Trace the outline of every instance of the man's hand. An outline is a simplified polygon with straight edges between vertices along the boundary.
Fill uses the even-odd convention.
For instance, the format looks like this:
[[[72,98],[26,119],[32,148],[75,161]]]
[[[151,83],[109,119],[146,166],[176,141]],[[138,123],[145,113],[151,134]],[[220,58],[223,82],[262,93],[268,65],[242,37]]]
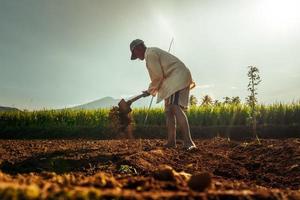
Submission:
[[[145,97],[150,96],[150,93],[146,90],[144,91],[142,91],[142,92],[144,96]]]

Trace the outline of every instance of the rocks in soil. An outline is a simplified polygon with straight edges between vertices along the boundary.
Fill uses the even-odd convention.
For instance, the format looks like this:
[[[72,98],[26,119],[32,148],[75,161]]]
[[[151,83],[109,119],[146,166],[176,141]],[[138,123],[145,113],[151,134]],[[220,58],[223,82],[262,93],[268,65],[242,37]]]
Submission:
[[[201,192],[203,192],[203,191],[211,186],[212,180],[211,175],[207,172],[201,172],[203,173],[199,173],[192,175],[188,182],[188,186],[193,190]]]
[[[188,182],[190,179],[192,175],[183,171],[176,174],[181,178],[179,179],[181,179],[186,182]]]
[[[212,179],[210,173],[206,172],[197,173],[193,175],[190,174],[183,171],[181,172],[176,172],[171,166],[165,165],[160,165],[158,169],[154,174],[154,178],[157,180],[163,181],[167,181],[176,182],[181,185],[188,185],[189,188],[196,191],[201,192],[205,191],[207,188],[211,187],[212,183]]]
[[[92,186],[96,188],[112,188],[121,187],[120,183],[112,176],[102,172],[100,172],[94,175],[89,177],[85,177],[79,184],[79,185],[84,186]]]
[[[159,169],[154,173],[154,178],[158,180],[165,181],[175,181],[175,174],[177,173],[171,166],[165,165],[161,165],[157,168]]]
[[[167,181],[173,181],[179,183],[181,183],[189,181],[192,175],[183,171],[179,172],[175,171],[171,166],[167,165],[160,165],[156,171],[154,173],[154,175],[153,175],[156,180]]]
[[[179,172],[175,171],[171,166],[167,165],[160,165],[156,171],[154,173],[154,175],[153,175],[156,180],[166,181],[170,181],[185,182],[189,180],[191,176],[191,174],[184,172],[185,171]]]

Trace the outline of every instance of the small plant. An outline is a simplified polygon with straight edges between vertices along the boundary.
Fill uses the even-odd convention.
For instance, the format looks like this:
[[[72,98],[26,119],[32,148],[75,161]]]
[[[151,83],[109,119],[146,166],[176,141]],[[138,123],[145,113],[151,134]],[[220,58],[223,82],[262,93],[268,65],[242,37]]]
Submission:
[[[248,75],[249,82],[248,85],[248,90],[250,93],[250,94],[246,99],[246,100],[249,105],[251,109],[251,116],[250,121],[252,125],[252,127],[253,135],[255,136],[259,143],[260,143],[260,141],[257,134],[257,123],[256,114],[257,93],[257,87],[261,81],[261,79],[259,75],[259,71],[257,67],[253,66],[248,66],[249,70],[247,75]]]
[[[127,165],[121,165],[118,171],[121,173],[126,174],[132,174],[137,175],[137,171],[134,167]]]

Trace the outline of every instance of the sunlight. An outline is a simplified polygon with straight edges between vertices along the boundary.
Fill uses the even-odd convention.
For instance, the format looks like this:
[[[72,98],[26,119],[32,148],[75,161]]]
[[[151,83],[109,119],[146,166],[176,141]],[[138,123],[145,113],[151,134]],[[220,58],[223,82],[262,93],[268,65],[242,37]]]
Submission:
[[[259,1],[258,8],[258,12],[259,20],[261,24],[264,28],[268,29],[271,31],[276,33],[293,34],[296,28],[299,28],[300,22],[300,15],[298,11],[298,10],[300,6],[300,1],[294,0],[286,0],[288,1],[280,0],[262,0],[264,1]]]
[[[170,24],[166,17],[161,14],[157,13],[155,16],[159,27],[159,30],[161,30],[167,35],[171,37],[169,38],[174,38],[175,36],[174,32],[170,25]]]

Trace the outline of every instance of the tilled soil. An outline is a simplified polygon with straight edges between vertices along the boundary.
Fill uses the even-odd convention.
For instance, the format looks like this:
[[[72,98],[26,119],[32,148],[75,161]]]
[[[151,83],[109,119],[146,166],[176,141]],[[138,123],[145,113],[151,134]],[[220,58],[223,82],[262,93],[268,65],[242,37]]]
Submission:
[[[113,198],[130,199],[184,199],[191,197],[202,199],[300,199],[300,139],[268,140],[241,142],[219,138],[204,140],[195,140],[198,150],[193,152],[188,152],[182,148],[182,143],[178,143],[177,148],[170,149],[162,148],[164,140],[44,140],[0,140],[0,200],[7,196],[31,199],[95,199],[100,198],[109,199]],[[207,172],[212,176],[212,183],[203,191],[197,190],[201,184],[201,179],[192,190],[189,182],[191,175]],[[174,168],[169,178],[160,178],[160,170],[162,164]]]

